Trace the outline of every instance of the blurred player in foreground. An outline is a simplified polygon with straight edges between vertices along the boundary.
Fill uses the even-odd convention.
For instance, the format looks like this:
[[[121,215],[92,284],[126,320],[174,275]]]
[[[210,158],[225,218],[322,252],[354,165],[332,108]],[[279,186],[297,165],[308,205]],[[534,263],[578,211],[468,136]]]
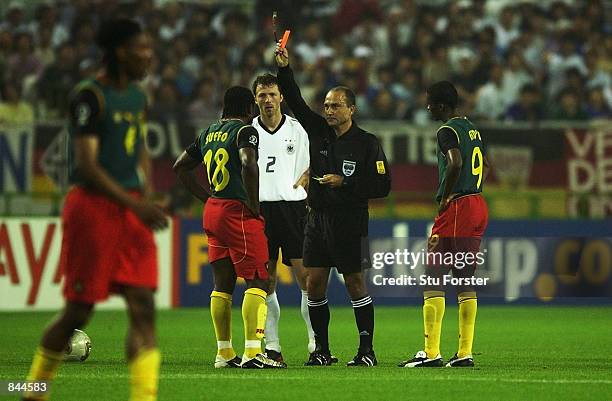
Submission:
[[[276,266],[280,248],[282,252],[283,262],[291,267],[302,294],[301,299],[301,312],[307,328],[309,342],[308,352],[314,352],[315,341],[308,310],[306,284],[307,272],[303,265],[302,253],[304,237],[304,226],[307,213],[306,199],[307,195],[306,189],[308,185],[309,151],[308,135],[297,120],[280,112],[283,98],[278,86],[277,78],[271,74],[257,76],[252,88],[260,114],[253,119],[253,125],[259,132],[259,157],[260,185],[259,192],[262,214],[265,218],[270,260],[268,266],[271,281],[270,288],[266,301],[267,307],[267,318],[265,331],[266,355],[271,358],[280,362],[282,358],[278,327],[280,308],[276,293]]]
[[[192,194],[205,203],[203,226],[208,237],[209,259],[213,267],[214,290],[211,294],[211,313],[217,340],[218,350],[215,361],[215,368],[283,368],[287,365],[270,359],[261,352],[261,339],[264,335],[266,316],[266,298],[269,285],[267,240],[264,231],[264,221],[260,214],[259,193],[259,172],[257,163],[259,138],[257,130],[251,126],[254,104],[253,95],[249,89],[242,87],[232,87],[225,91],[222,118],[208,127],[196,139],[177,159],[174,168],[180,180]],[[245,350],[242,359],[236,356],[231,339],[231,312],[232,298],[237,276],[244,278],[247,284],[242,306],[245,335]],[[211,191],[210,195],[197,181],[192,171],[204,161]]]
[[[102,49],[104,68],[97,78],[81,82],[75,89],[70,105],[70,123],[75,165],[72,188],[66,198],[63,213],[63,231],[61,265],[64,275],[65,308],[45,332],[33,360],[28,379],[34,381],[52,381],[57,371],[65,348],[74,330],[85,326],[92,314],[95,303],[105,300],[111,292],[121,294],[128,304],[129,328],[126,347],[130,378],[130,400],[156,400],[160,354],[156,344],[154,321],[155,311],[153,293],[157,286],[157,253],[152,230],[166,228],[167,220],[162,210],[146,199],[151,193],[150,165],[144,134],[145,95],[134,83],[145,76],[153,54],[150,40],[137,23],[124,18],[103,23],[97,35],[97,44]],[[26,400],[44,400],[45,396],[26,394]]]
[[[429,253],[462,252],[478,253],[482,235],[486,228],[488,220],[487,204],[481,194],[489,168],[480,132],[476,128],[468,119],[457,114],[458,95],[454,86],[448,80],[434,83],[427,91],[427,108],[435,120],[444,122],[437,132],[437,146],[439,183],[436,199],[439,203],[438,214],[435,219],[428,247]],[[445,309],[445,292],[443,286],[425,287],[423,312],[424,322],[425,349],[418,352],[412,359],[399,363],[400,367],[438,367],[443,365],[440,349],[441,327]],[[447,362],[446,367],[469,367],[474,366],[472,351],[477,305],[476,289],[471,286],[458,286],[457,291],[459,310],[459,351]],[[440,278],[452,269],[453,276],[468,278],[474,276],[475,264],[467,265],[462,268],[434,263],[427,266],[426,272],[429,276]]]

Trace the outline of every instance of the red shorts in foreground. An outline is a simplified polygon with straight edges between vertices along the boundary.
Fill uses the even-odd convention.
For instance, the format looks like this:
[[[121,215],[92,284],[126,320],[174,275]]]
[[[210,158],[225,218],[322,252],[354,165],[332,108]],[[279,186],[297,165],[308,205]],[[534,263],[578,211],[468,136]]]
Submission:
[[[130,210],[125,208],[103,195],[76,186],[68,194],[65,201],[63,213],[63,233],[61,255],[61,268],[65,277],[64,294],[67,300],[86,303],[95,303],[106,299],[110,292],[115,292],[120,285],[157,289],[157,253],[152,231]]]
[[[229,257],[234,265],[237,276],[247,279],[268,279],[267,265],[268,257],[267,239],[264,232],[265,224],[263,218],[254,218],[240,200],[209,198],[205,206],[203,220],[204,229],[208,239],[208,249],[209,261],[212,262]]]
[[[462,196],[451,201],[448,206],[440,215],[436,216],[429,241],[429,251],[435,250],[444,251],[451,250],[445,245],[440,250],[437,246],[441,239],[448,238],[458,239],[452,243],[458,248],[454,250],[477,252],[483,235],[488,223],[488,211],[486,203],[483,197],[479,193],[470,195]]]

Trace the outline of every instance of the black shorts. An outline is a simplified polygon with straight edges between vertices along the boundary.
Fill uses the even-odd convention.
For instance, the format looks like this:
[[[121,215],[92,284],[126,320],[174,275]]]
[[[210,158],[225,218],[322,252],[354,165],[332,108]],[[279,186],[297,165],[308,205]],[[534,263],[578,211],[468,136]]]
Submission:
[[[357,210],[329,211],[319,211],[311,210],[308,215],[305,229],[304,250],[304,267],[336,267],[339,273],[353,273],[360,272],[364,269],[371,267],[369,254],[368,237],[368,223],[369,215],[367,209],[355,209]]]
[[[307,213],[306,200],[302,201],[265,201],[260,203],[260,209],[265,221],[265,233],[268,239],[269,260],[277,261],[279,254],[279,247],[282,251],[283,263],[290,266],[290,259],[302,259],[304,236],[304,227]]]

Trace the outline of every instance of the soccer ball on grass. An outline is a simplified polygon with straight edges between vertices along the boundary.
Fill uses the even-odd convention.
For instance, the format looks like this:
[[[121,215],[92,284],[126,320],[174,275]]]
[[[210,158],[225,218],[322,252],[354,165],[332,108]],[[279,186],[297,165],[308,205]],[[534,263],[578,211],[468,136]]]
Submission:
[[[84,332],[80,330],[75,329],[65,350],[64,355],[64,361],[78,361],[82,362],[86,360],[89,356],[91,351],[91,341],[88,335]]]

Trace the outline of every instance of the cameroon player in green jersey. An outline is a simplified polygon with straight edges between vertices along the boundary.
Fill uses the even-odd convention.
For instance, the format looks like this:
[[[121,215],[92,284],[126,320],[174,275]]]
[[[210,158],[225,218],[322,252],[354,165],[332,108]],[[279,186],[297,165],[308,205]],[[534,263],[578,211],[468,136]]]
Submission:
[[[211,294],[210,308],[216,335],[218,349],[214,364],[215,368],[247,368],[252,369],[275,368],[285,368],[286,364],[269,359],[261,350],[261,339],[264,335],[266,316],[266,298],[269,288],[267,240],[264,231],[264,221],[260,215],[259,194],[259,169],[257,163],[259,139],[257,130],[250,124],[255,103],[253,95],[249,89],[237,86],[228,89],[224,96],[222,117],[200,133],[196,139],[179,157],[174,166],[179,178],[191,193],[205,203],[203,226],[208,238],[208,256],[213,268],[214,290]],[[238,357],[233,349],[231,328],[231,313],[232,297],[237,277],[243,277],[247,284],[242,306],[244,328],[245,350],[242,358]],[[210,187],[210,193],[197,182],[192,171],[203,162]]]
[[[144,124],[145,96],[135,83],[146,75],[153,53],[150,39],[136,22],[125,18],[102,22],[96,40],[103,53],[103,68],[97,78],[79,83],[71,97],[69,126],[74,154],[73,186],[67,194],[62,215],[63,227],[61,266],[64,276],[65,309],[47,328],[34,357],[27,380],[51,382],[59,367],[63,353],[74,330],[83,327],[93,314],[94,305],[103,300],[112,292],[122,295],[128,305],[129,325],[126,349],[130,378],[130,401],[156,401],[160,355],[156,342],[154,292],[157,286],[157,252],[152,231],[166,227],[167,221],[164,212],[146,197],[151,191],[149,156],[144,145]],[[26,400],[45,400],[50,394],[25,394]]]
[[[443,122],[437,132],[437,148],[439,179],[436,200],[438,204],[438,214],[435,219],[428,246],[426,274],[443,282],[442,277],[452,270],[453,276],[465,279],[464,283],[469,283],[474,274],[476,263],[456,263],[452,265],[435,264],[435,255],[432,262],[429,255],[452,253],[467,261],[469,253],[476,258],[482,236],[488,223],[487,205],[481,194],[489,167],[481,134],[475,126],[465,117],[459,116],[457,112],[458,95],[454,86],[448,80],[434,83],[427,91],[428,109],[434,119]],[[425,343],[425,349],[418,352],[412,359],[399,363],[403,367],[437,367],[443,365],[440,349],[440,340],[442,321],[445,309],[445,293],[443,285],[431,285],[424,288],[424,304],[423,308]],[[460,285],[456,287],[459,306],[459,347],[457,353],[447,362],[446,367],[467,367],[474,366],[472,351],[477,304],[476,289],[470,285]]]

